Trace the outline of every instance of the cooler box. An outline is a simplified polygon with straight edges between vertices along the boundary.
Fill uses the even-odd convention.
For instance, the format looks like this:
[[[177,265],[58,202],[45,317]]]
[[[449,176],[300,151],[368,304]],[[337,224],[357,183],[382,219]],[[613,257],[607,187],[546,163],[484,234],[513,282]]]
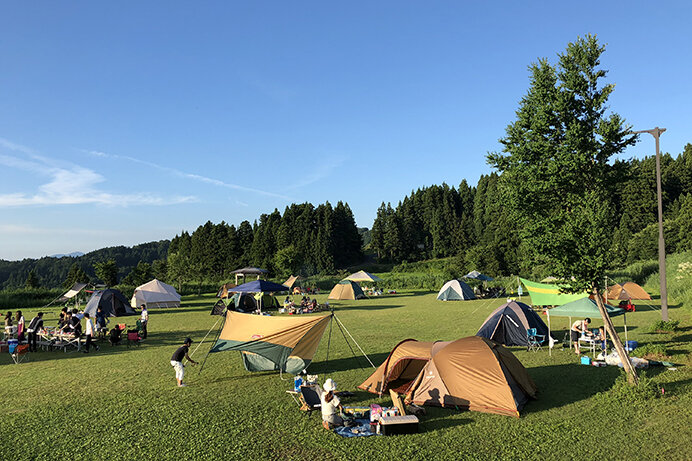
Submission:
[[[636,341],[628,341],[627,340],[625,349],[629,352],[630,352],[637,348],[638,346],[638,342]]]
[[[584,365],[591,365],[592,360],[590,357],[586,356],[582,356],[581,359],[581,364]]]
[[[403,416],[392,416],[380,418],[380,428],[381,434],[385,435],[408,434],[417,433],[418,431],[419,421],[417,417],[413,415],[407,415]]]

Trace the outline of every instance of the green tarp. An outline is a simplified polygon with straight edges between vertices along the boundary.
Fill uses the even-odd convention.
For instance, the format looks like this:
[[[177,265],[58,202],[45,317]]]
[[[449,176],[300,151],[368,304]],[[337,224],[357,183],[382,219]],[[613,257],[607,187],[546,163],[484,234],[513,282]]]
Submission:
[[[572,294],[568,293],[562,293],[560,290],[560,286],[556,285],[535,282],[520,278],[520,280],[530,293],[532,304],[536,306],[547,306],[551,305],[558,306],[583,298],[587,298],[588,296],[587,292],[581,293],[576,293]]]
[[[601,319],[601,316],[595,301],[589,298],[583,298],[548,310],[549,316],[562,317],[577,317],[584,318],[588,317]],[[625,314],[625,310],[608,305],[606,305],[606,310],[610,317],[618,316]]]

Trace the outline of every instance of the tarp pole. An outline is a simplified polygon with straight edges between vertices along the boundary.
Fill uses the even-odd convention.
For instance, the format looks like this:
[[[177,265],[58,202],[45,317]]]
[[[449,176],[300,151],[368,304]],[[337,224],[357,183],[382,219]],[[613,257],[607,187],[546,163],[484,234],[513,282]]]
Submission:
[[[201,374],[203,368],[212,349],[214,345],[218,339],[219,338],[224,326],[225,322],[223,323],[219,329],[216,336],[209,349],[200,367],[199,373],[197,374]],[[209,331],[213,329],[216,324],[217,323],[215,323]],[[224,318],[225,321],[225,315],[223,318]],[[220,319],[216,321],[218,322]]]
[[[628,334],[626,320],[626,314],[623,314],[624,326],[625,331],[626,345],[628,341]]]
[[[358,343],[339,319],[335,316],[334,317],[336,320],[338,325],[341,325],[346,332],[359,349],[360,351],[363,355],[368,361],[372,367],[372,368],[376,368],[372,362],[364,351]]]
[[[551,341],[552,337],[551,332],[551,323],[549,311],[548,309],[545,309],[546,315],[547,315],[549,332],[548,338],[549,344],[549,356],[552,356],[552,348]]]

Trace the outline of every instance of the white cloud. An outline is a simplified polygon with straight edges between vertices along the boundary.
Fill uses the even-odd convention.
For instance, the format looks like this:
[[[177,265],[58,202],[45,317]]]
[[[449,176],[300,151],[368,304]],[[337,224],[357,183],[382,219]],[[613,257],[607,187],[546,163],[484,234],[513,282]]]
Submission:
[[[0,195],[0,207],[13,207],[51,205],[97,204],[113,206],[158,205],[165,205],[191,202],[197,200],[190,196],[165,198],[147,193],[125,194],[115,194],[101,190],[96,186],[107,181],[103,176],[90,169],[73,165],[65,167],[57,167],[54,160],[35,154],[28,148],[10,142],[0,137],[0,147],[23,153],[34,160],[28,160],[13,156],[0,154],[0,164],[7,167],[27,171],[38,176],[47,177],[48,182],[39,186],[35,193],[13,192]]]
[[[243,186],[204,176],[197,174],[184,172],[173,168],[164,166],[151,162],[139,159],[133,157],[114,154],[109,154],[101,151],[85,150],[84,152],[96,157],[126,160],[144,165],[167,172],[176,176],[189,179],[200,182],[230,189],[237,190],[268,196],[279,198],[287,200],[291,200],[291,198],[281,194]]]
[[[323,159],[318,163],[302,170],[299,177],[299,181],[287,187],[290,190],[301,188],[320,181],[331,175],[332,172],[344,163],[343,158],[334,158],[330,159]]]

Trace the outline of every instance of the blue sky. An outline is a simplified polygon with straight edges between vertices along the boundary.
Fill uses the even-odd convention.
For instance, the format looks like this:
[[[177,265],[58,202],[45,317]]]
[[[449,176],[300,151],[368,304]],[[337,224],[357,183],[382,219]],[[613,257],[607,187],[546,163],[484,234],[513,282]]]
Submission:
[[[529,85],[527,66],[541,57],[552,59],[577,37],[593,32],[607,47],[601,63],[616,86],[609,105],[637,129],[668,128],[661,140],[661,150],[677,155],[692,138],[691,86],[692,40],[689,24],[692,8],[687,2],[668,2],[656,8],[645,2],[409,2],[68,2],[4,2],[0,16],[0,259],[18,259],[169,238],[208,221],[238,223],[292,203],[348,201],[360,226],[371,227],[380,202],[397,202],[414,189],[444,182],[456,186],[463,178],[473,185],[490,170],[485,161],[486,152],[499,150],[498,142]],[[654,140],[648,135],[624,154],[626,158],[654,153]]]

